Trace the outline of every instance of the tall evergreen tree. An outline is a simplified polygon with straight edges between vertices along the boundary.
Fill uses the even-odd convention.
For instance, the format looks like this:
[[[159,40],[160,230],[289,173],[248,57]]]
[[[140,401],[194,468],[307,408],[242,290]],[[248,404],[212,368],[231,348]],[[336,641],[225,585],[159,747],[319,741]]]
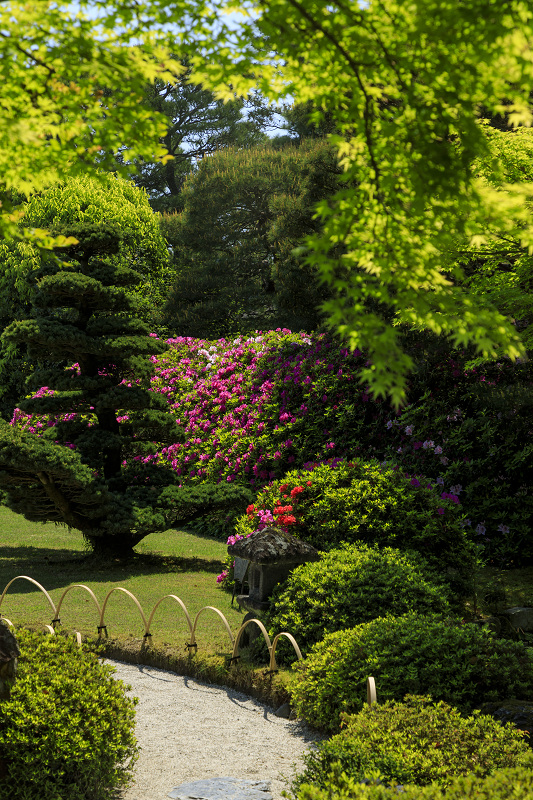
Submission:
[[[287,326],[296,329],[314,329],[320,322],[320,305],[326,296],[317,279],[315,270],[305,266],[293,252],[305,235],[316,231],[318,224],[314,218],[314,204],[333,194],[338,187],[341,170],[334,149],[323,139],[277,148],[268,144],[242,150],[228,148],[203,161],[196,172],[187,179],[183,190],[184,208],[182,214],[166,222],[167,229],[173,223],[174,260],[178,277],[164,310],[164,322],[181,335],[217,337],[259,328]]]
[[[21,403],[16,425],[0,424],[0,485],[6,493],[7,506],[33,521],[53,520],[80,530],[95,552],[123,555],[131,552],[133,546],[151,532],[166,529],[206,513],[213,506],[224,507],[250,499],[248,490],[233,486],[202,486],[190,489],[180,488],[172,471],[143,461],[146,455],[155,451],[154,442],[177,441],[182,433],[167,412],[164,396],[149,391],[151,364],[149,356],[163,352],[167,345],[149,335],[149,327],[135,316],[139,303],[130,290],[143,276],[124,264],[113,264],[109,257],[120,250],[120,230],[105,224],[82,223],[56,232],[75,237],[79,243],[65,250],[58,259],[45,261],[36,274],[33,318],[12,323],[4,332],[3,339],[27,345],[30,359],[47,359],[49,366],[37,371],[31,380],[34,387],[47,387]],[[37,416],[25,420],[21,412]]]
[[[133,292],[142,303],[136,314],[149,324],[153,324],[155,310],[163,304],[175,278],[167,245],[159,227],[158,218],[152,211],[145,193],[130,182],[111,174],[100,173],[95,176],[79,176],[62,181],[35,195],[18,206],[20,214],[19,229],[64,229],[80,223],[110,223],[122,231],[117,252],[105,257],[114,265],[133,266],[142,276],[141,284],[125,289]],[[41,263],[40,250],[36,243],[21,239],[10,241],[0,241],[0,332],[14,321],[27,318],[31,313],[32,280]],[[0,414],[7,419],[11,418],[14,405],[24,391],[24,380],[31,368],[35,366],[11,345],[8,351],[0,346]]]
[[[180,193],[186,177],[201,159],[226,147],[249,147],[267,139],[264,129],[272,118],[273,112],[257,94],[245,100],[236,98],[226,103],[217,99],[213,93],[194,82],[194,74],[184,63],[185,70],[174,84],[158,80],[146,87],[145,105],[167,118],[167,130],[159,141],[173,158],[163,163],[159,160],[142,161],[137,164],[138,172],[134,177],[136,184],[147,191],[153,208],[158,211],[168,211],[181,209]]]

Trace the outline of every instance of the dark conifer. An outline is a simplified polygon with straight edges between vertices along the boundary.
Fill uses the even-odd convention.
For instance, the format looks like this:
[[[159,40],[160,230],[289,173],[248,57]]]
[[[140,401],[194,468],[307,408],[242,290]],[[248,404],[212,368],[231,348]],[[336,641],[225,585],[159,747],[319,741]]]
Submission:
[[[108,257],[119,249],[120,231],[109,225],[82,223],[60,233],[75,237],[79,242],[43,263],[36,276],[32,319],[14,322],[3,332],[4,341],[27,344],[28,357],[49,365],[33,374],[30,385],[35,389],[45,386],[54,390],[53,394],[41,393],[19,403],[22,412],[63,417],[58,423],[31,433],[0,423],[0,485],[6,493],[6,505],[31,521],[56,521],[80,530],[94,551],[119,555],[129,554],[133,546],[151,532],[164,530],[205,514],[209,508],[250,501],[249,490],[234,486],[201,486],[187,489],[179,486],[175,474],[167,467],[144,462],[145,455],[156,452],[157,443],[179,441],[182,432],[166,410],[166,399],[148,388],[153,368],[149,357],[163,352],[168,345],[149,335],[149,327],[135,316],[139,302],[130,291],[143,277],[130,267],[112,265]]]

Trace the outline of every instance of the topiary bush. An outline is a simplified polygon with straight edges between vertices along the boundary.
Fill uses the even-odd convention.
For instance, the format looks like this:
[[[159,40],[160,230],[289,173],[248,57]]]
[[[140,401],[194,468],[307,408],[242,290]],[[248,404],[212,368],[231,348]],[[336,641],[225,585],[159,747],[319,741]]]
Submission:
[[[293,789],[294,793],[303,782],[326,789],[334,766],[356,781],[361,781],[379,773],[382,783],[427,785],[434,782],[443,787],[449,785],[454,777],[470,773],[482,777],[502,767],[533,766],[533,753],[519,731],[511,725],[503,726],[491,717],[477,713],[463,718],[456,709],[442,702],[434,703],[427,697],[407,695],[403,701],[365,706],[356,716],[343,715],[344,730],[304,755],[305,771],[294,780]]]
[[[345,544],[339,548],[322,554],[320,561],[304,564],[292,570],[286,582],[278,586],[272,596],[268,619],[271,636],[286,630],[294,635],[303,653],[307,653],[312,645],[321,640],[325,633],[346,629],[390,613],[399,615],[411,611],[422,613],[449,613],[448,590],[429,569],[427,562],[416,552],[403,553],[399,550],[387,547],[380,549],[374,546]]]
[[[461,776],[453,779],[444,790],[437,784],[422,787],[413,785],[401,786],[401,800],[518,800],[533,800],[533,770],[523,767],[499,769],[482,779],[474,775]],[[389,787],[375,783],[362,784],[338,770],[330,776],[324,788],[304,783],[298,791],[297,800],[397,800],[399,792],[397,787]]]
[[[527,648],[520,642],[496,639],[488,629],[438,615],[419,616],[413,612],[399,617],[383,617],[350,629],[329,634],[311,650],[307,659],[297,664],[289,689],[296,712],[317,728],[332,732],[339,731],[339,712],[355,713],[361,710],[366,696],[365,681],[372,674],[376,679],[379,700],[402,700],[406,694],[426,694],[454,705],[463,713],[469,713],[484,702],[530,696],[533,689],[533,661]]]
[[[246,535],[255,529],[268,513],[295,535],[321,550],[331,550],[341,543],[358,541],[420,552],[446,577],[461,583],[467,581],[474,565],[473,547],[467,538],[454,496],[440,497],[433,487],[394,468],[372,461],[352,461],[335,460],[324,464],[309,464],[306,469],[290,471],[282,480],[275,481],[259,492],[253,505],[249,506],[246,515],[239,518],[235,530],[237,535]]]
[[[135,699],[128,698],[122,683],[112,678],[113,668],[100,663],[96,654],[79,649],[73,641],[60,636],[49,636],[18,630],[17,637],[21,652],[16,681],[11,691],[11,699],[0,703],[0,796],[15,800],[27,800],[37,795],[48,800],[108,800],[114,791],[129,785],[138,750],[133,733]]]

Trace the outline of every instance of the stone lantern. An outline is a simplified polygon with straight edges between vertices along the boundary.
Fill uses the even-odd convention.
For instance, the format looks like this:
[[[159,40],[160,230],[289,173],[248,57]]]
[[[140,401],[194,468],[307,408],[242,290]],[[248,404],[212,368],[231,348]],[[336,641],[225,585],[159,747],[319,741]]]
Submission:
[[[239,540],[228,546],[228,553],[236,558],[248,562],[247,575],[249,594],[237,596],[238,604],[253,612],[266,610],[269,606],[269,598],[275,586],[285,580],[293,569],[301,563],[319,560],[319,553],[315,548],[276,527],[267,527],[260,531],[256,531],[247,538]]]

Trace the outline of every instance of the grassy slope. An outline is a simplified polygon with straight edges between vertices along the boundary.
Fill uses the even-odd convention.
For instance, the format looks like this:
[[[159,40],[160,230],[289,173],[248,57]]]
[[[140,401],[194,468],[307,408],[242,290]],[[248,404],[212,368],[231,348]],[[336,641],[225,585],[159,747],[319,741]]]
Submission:
[[[31,523],[0,506],[0,593],[15,576],[26,575],[40,582],[49,593],[56,604],[65,588],[73,584],[81,583],[90,586],[102,606],[106,593],[115,586],[121,586],[132,592],[139,600],[147,618],[158,599],[167,594],[175,594],[183,600],[192,618],[204,606],[211,605],[220,609],[226,617],[233,632],[240,626],[243,615],[230,605],[231,596],[217,588],[215,577],[221,570],[227,547],[223,543],[186,533],[171,531],[150,535],[137,546],[138,557],[132,562],[97,562],[86,558],[81,534],[50,523],[44,525]],[[51,623],[52,610],[44,595],[29,582],[20,580],[11,586],[0,607],[0,612],[12,621],[35,625]],[[167,600],[157,610],[151,629],[154,646],[165,645],[182,650],[189,638],[188,627],[183,613],[175,601]],[[105,617],[110,637],[124,639],[142,639],[144,629],[140,615],[132,600],[122,593],[116,592],[110,598]],[[86,591],[75,589],[67,595],[61,610],[61,624],[65,629],[78,630],[84,635],[95,635],[98,622],[96,607]],[[199,653],[229,653],[231,649],[229,637],[215,613],[207,610],[199,619],[196,636]]]

